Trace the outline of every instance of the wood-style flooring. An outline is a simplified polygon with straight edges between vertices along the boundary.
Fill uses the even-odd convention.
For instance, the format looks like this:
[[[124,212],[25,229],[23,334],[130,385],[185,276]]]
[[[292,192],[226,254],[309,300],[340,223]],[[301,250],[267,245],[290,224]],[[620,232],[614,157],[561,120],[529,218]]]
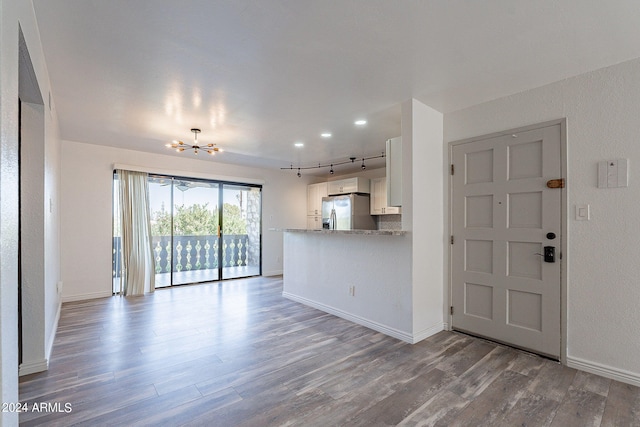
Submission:
[[[457,333],[442,332],[413,346],[326,313],[282,298],[282,278],[255,278],[160,290],[147,297],[116,297],[64,304],[48,371],[21,378],[20,401],[30,410],[20,415],[21,425],[152,426],[383,426],[387,425],[498,426],[640,426],[640,388],[585,373],[527,353]],[[49,404],[43,413],[31,410],[42,403]]]

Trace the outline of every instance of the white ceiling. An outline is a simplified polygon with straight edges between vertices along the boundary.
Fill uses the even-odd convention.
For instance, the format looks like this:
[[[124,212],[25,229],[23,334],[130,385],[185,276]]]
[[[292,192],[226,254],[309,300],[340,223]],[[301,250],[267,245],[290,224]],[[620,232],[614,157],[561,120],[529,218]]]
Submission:
[[[386,139],[400,134],[400,103],[413,97],[444,113],[628,60],[640,57],[640,0],[329,0],[135,0],[33,0],[63,139],[182,156],[194,154],[171,152],[163,145],[173,139],[192,141],[191,127],[202,128],[198,141],[217,143],[227,151],[211,160],[265,167],[302,166],[379,155]],[[357,128],[352,123],[359,118],[368,119],[367,127]],[[327,130],[334,135],[328,140],[319,136]],[[295,141],[305,142],[304,148],[294,148]]]

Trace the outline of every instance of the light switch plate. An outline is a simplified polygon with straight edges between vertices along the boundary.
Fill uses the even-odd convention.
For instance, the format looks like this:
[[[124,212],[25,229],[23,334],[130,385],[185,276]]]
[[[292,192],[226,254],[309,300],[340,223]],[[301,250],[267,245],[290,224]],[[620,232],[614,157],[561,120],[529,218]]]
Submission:
[[[590,220],[590,205],[586,204],[583,204],[579,205],[575,205],[575,219],[578,221],[586,221]]]

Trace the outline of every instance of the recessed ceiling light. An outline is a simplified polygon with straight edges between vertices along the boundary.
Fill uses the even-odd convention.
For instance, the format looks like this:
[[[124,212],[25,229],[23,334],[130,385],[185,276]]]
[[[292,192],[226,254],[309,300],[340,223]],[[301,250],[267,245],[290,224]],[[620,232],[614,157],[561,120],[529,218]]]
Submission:
[[[321,137],[325,138],[329,138],[333,135],[332,134],[328,132],[325,132],[321,134]]]
[[[354,122],[355,125],[362,126],[366,124],[368,122],[365,120],[358,120]]]
[[[304,145],[305,144],[301,142],[297,142],[293,145],[295,145],[295,147],[303,147]]]

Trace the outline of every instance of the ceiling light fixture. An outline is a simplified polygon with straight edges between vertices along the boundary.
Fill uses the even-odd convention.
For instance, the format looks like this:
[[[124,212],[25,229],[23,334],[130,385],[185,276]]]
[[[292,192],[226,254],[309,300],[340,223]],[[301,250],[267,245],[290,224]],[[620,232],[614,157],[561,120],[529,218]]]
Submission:
[[[357,120],[353,123],[358,126],[362,126],[366,125],[367,121],[362,119],[361,120]]]
[[[304,143],[300,142],[296,142],[294,145],[294,146],[299,148],[304,146]]]
[[[218,152],[223,152],[224,150],[216,146],[216,144],[211,143],[204,145],[199,145],[197,137],[200,132],[201,134],[201,129],[197,128],[192,128],[191,131],[194,135],[194,140],[193,144],[187,144],[181,141],[174,140],[171,144],[166,144],[166,147],[174,149],[178,152],[182,152],[186,150],[193,150],[196,155],[202,150],[206,151],[209,155],[214,155]]]
[[[366,168],[365,161],[364,157],[362,160],[362,164],[361,166],[362,170],[365,170]]]
[[[321,137],[325,138],[329,138],[333,135],[332,134],[328,132],[325,132],[321,134]]]

